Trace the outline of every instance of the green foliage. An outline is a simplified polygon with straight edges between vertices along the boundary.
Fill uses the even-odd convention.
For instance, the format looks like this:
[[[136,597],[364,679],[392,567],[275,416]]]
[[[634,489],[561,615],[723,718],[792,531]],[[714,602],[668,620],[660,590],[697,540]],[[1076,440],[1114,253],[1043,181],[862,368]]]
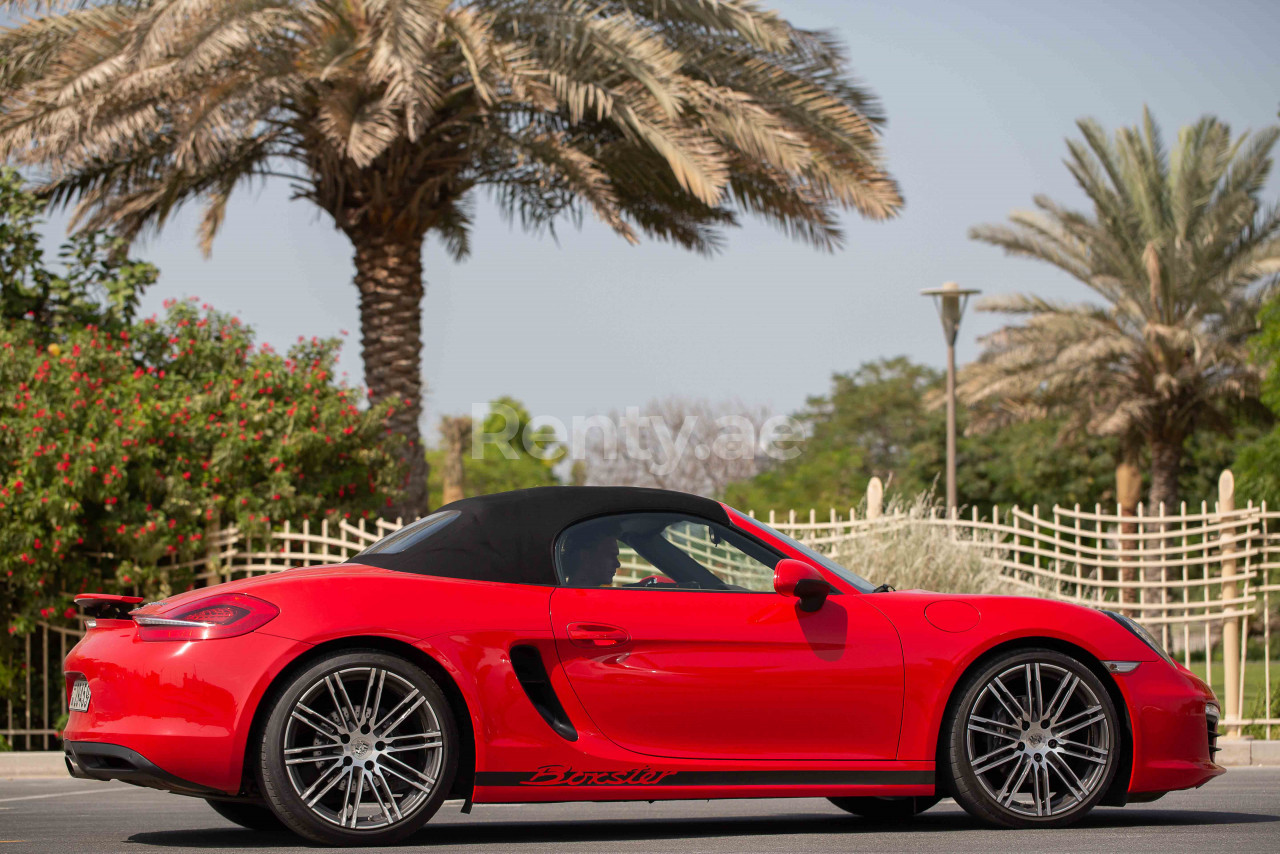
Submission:
[[[133,322],[142,292],[155,281],[158,273],[154,265],[126,258],[124,242],[100,232],[79,232],[62,245],[59,254],[63,268],[60,274],[46,267],[36,228],[42,203],[25,189],[17,171],[7,168],[0,169],[0,321],[32,320],[31,333],[41,344],[55,341],[64,329],[93,324],[108,330]]]
[[[521,402],[510,396],[503,396],[492,401],[483,425],[484,433],[499,434],[515,426],[515,434],[508,447],[516,454],[514,459],[504,455],[502,447],[495,443],[484,444],[481,457],[477,459],[469,452],[463,460],[468,494],[477,495],[538,486],[555,485],[559,482],[552,468],[565,452],[550,426],[533,427],[531,414]]]
[[[1115,502],[1115,444],[1113,440],[1083,435],[1063,435],[1064,421],[1060,417],[1042,421],[1010,424],[991,433],[963,436],[957,444],[957,490],[960,503],[971,506],[1008,505],[1051,507],[1055,504],[1091,506],[1096,502],[1109,503]],[[927,470],[938,471],[945,465],[943,437],[919,448],[918,465],[928,451],[937,454],[937,461]]]
[[[928,489],[933,478],[921,479],[919,471],[907,469],[912,447],[934,432],[940,423],[938,415],[925,409],[924,393],[939,382],[939,372],[901,357],[865,363],[854,372],[834,375],[830,394],[809,398],[806,409],[796,414],[809,433],[795,458],[779,462],[750,481],[734,484],[725,491],[728,504],[758,511],[800,509],[812,507],[847,507],[860,503],[871,476],[878,476],[893,489],[913,495]]]
[[[482,425],[472,428],[493,435],[513,434],[505,445],[515,454],[514,458],[507,456],[500,445],[492,442],[480,444],[479,433],[473,433],[473,441],[465,450],[463,461],[466,495],[471,496],[527,488],[560,484],[553,467],[566,453],[551,427],[533,427],[532,416],[522,402],[510,396],[502,396],[492,401]],[[429,490],[431,506],[438,506],[441,502],[444,449],[434,449],[426,452],[430,468]],[[479,457],[472,453],[479,443]]]
[[[71,616],[71,598],[83,590],[140,591],[151,597],[187,582],[163,565],[204,555],[208,530],[222,524],[259,532],[273,520],[371,513],[388,505],[400,478],[392,457],[398,446],[385,435],[392,404],[362,409],[358,391],[333,382],[338,340],[299,341],[285,356],[254,343],[253,333],[237,319],[188,302],[167,302],[163,316],[131,321],[139,290],[155,276],[151,267],[98,253],[96,239],[66,248],[67,272],[53,275],[33,249],[35,220],[27,201],[6,175],[0,223],[9,242],[0,245],[7,307],[36,296],[35,310],[7,313],[0,321],[0,612],[13,617],[9,633],[29,631],[35,619]]]
[[[1234,467],[1237,480],[1237,493],[1244,497],[1258,501],[1267,501],[1270,506],[1280,506],[1280,424],[1239,448]],[[1270,296],[1259,313],[1260,331],[1252,342],[1252,355],[1265,372],[1260,397],[1263,404],[1274,415],[1280,418],[1280,293]]]
[[[942,373],[899,357],[865,364],[852,373],[834,375],[831,394],[809,399],[808,408],[795,416],[806,424],[810,435],[800,446],[800,456],[781,462],[749,481],[732,485],[726,493],[728,503],[758,511],[857,506],[862,501],[871,476],[880,476],[889,494],[910,498],[932,489],[945,475],[945,415],[940,408],[929,405],[928,398],[942,387]],[[1102,440],[1059,441],[1060,421],[1011,425],[992,434],[960,437],[957,449],[959,502],[970,505],[1091,502],[1106,499],[1107,490],[1113,487],[1113,457]],[[964,430],[965,413],[961,413],[960,432]]]
[[[810,399],[806,408],[795,416],[805,424],[809,434],[798,457],[777,463],[753,479],[732,484],[726,492],[727,503],[759,512],[853,507],[862,503],[870,477],[880,476],[889,495],[908,499],[939,486],[945,476],[945,415],[938,403],[944,377],[937,371],[902,357],[866,363],[851,373],[834,375],[831,393]],[[992,504],[1049,507],[1115,502],[1116,440],[1065,431],[1067,420],[1056,415],[1037,421],[1009,423],[987,432],[964,436],[966,425],[979,415],[962,410],[959,414],[957,453],[957,491],[960,504],[985,508]],[[1183,481],[1187,496],[1213,498],[1219,472],[1230,463],[1234,446],[1220,435],[1205,431],[1190,439]],[[1242,411],[1236,433],[1258,430]]]
[[[1130,449],[1146,446],[1149,452],[1149,505],[1178,506],[1188,439],[1202,430],[1232,431],[1235,412],[1257,398],[1261,373],[1249,357],[1247,341],[1256,330],[1257,311],[1280,268],[1280,208],[1265,203],[1263,195],[1272,165],[1271,151],[1280,136],[1280,127],[1234,135],[1228,125],[1209,115],[1181,129],[1170,151],[1155,120],[1145,109],[1141,126],[1116,130],[1113,139],[1092,119],[1077,123],[1083,139],[1069,142],[1067,166],[1093,210],[1074,211],[1042,195],[1034,198],[1036,210],[1011,213],[1009,224],[976,226],[969,235],[1014,255],[1049,263],[1089,288],[1093,301],[1065,303],[1027,294],[1004,294],[985,299],[979,309],[1014,314],[1018,320],[983,337],[983,355],[962,372],[959,391],[963,401],[983,406],[981,426],[1059,415],[1078,430],[1116,438]]]

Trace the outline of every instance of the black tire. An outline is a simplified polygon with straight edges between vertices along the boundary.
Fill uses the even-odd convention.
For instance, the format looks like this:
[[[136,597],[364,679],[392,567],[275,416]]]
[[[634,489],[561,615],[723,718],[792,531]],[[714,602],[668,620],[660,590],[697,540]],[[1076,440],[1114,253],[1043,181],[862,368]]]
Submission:
[[[311,841],[332,845],[388,845],[417,831],[432,817],[451,790],[460,754],[458,730],[447,699],[437,684],[424,670],[401,658],[375,650],[356,650],[325,656],[294,677],[275,698],[263,732],[258,773],[266,803],[287,827]]]
[[[283,831],[287,829],[277,816],[266,805],[250,802],[207,799],[209,806],[220,816],[244,828],[257,831]]]
[[[907,821],[935,805],[941,800],[941,796],[911,796],[909,797],[839,797],[827,798],[831,803],[850,813],[878,822],[893,823]]]
[[[1106,793],[1120,763],[1121,722],[1105,684],[1089,667],[1072,657],[1050,649],[1029,649],[998,656],[963,681],[957,688],[944,725],[947,763],[939,771],[950,775],[950,789],[958,804],[973,816],[992,826],[1023,828],[1050,828],[1071,825],[1090,811]]]

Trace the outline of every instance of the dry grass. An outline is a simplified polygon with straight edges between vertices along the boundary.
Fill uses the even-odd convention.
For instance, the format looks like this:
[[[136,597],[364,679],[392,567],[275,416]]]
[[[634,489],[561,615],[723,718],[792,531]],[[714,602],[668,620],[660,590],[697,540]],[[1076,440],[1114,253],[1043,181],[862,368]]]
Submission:
[[[953,538],[947,526],[932,517],[939,516],[937,500],[931,493],[923,493],[910,500],[894,499],[885,507],[882,521],[860,531],[858,535],[838,542],[830,550],[834,560],[876,583],[887,583],[899,590],[920,589],[944,593],[1044,595],[1032,586],[1012,579],[983,558],[993,552],[990,539],[966,529],[963,541]]]

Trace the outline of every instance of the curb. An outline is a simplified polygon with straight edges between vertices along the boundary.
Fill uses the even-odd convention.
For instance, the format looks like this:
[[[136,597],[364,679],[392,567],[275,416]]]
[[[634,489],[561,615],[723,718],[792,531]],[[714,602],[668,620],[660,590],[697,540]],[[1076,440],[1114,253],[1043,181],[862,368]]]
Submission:
[[[70,777],[61,751],[45,751],[19,752],[15,751],[0,753],[0,779],[24,779]]]
[[[1264,741],[1240,738],[1219,738],[1218,743],[1220,750],[1214,759],[1218,764],[1229,767],[1248,766],[1280,766],[1280,741]]]

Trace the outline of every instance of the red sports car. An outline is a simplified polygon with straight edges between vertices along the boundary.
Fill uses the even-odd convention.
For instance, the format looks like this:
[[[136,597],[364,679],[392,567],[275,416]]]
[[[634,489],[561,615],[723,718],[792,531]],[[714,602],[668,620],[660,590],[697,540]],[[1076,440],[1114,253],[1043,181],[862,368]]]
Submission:
[[[295,569],[192,591],[155,603],[109,596],[81,597],[89,631],[64,662],[71,712],[64,743],[68,769],[77,777],[121,780],[203,798],[222,816],[250,828],[285,826],[314,841],[337,844],[385,844],[418,830],[449,797],[479,803],[820,796],[859,816],[906,819],[948,795],[985,823],[1016,827],[1058,827],[1077,820],[1095,805],[1149,801],[1171,790],[1196,787],[1224,771],[1213,760],[1219,709],[1209,686],[1168,657],[1146,631],[1123,616],[1039,599],[935,594],[878,587],[795,541],[715,501],[653,489],[567,487],[529,490],[461,500],[392,534],[342,565]]]

